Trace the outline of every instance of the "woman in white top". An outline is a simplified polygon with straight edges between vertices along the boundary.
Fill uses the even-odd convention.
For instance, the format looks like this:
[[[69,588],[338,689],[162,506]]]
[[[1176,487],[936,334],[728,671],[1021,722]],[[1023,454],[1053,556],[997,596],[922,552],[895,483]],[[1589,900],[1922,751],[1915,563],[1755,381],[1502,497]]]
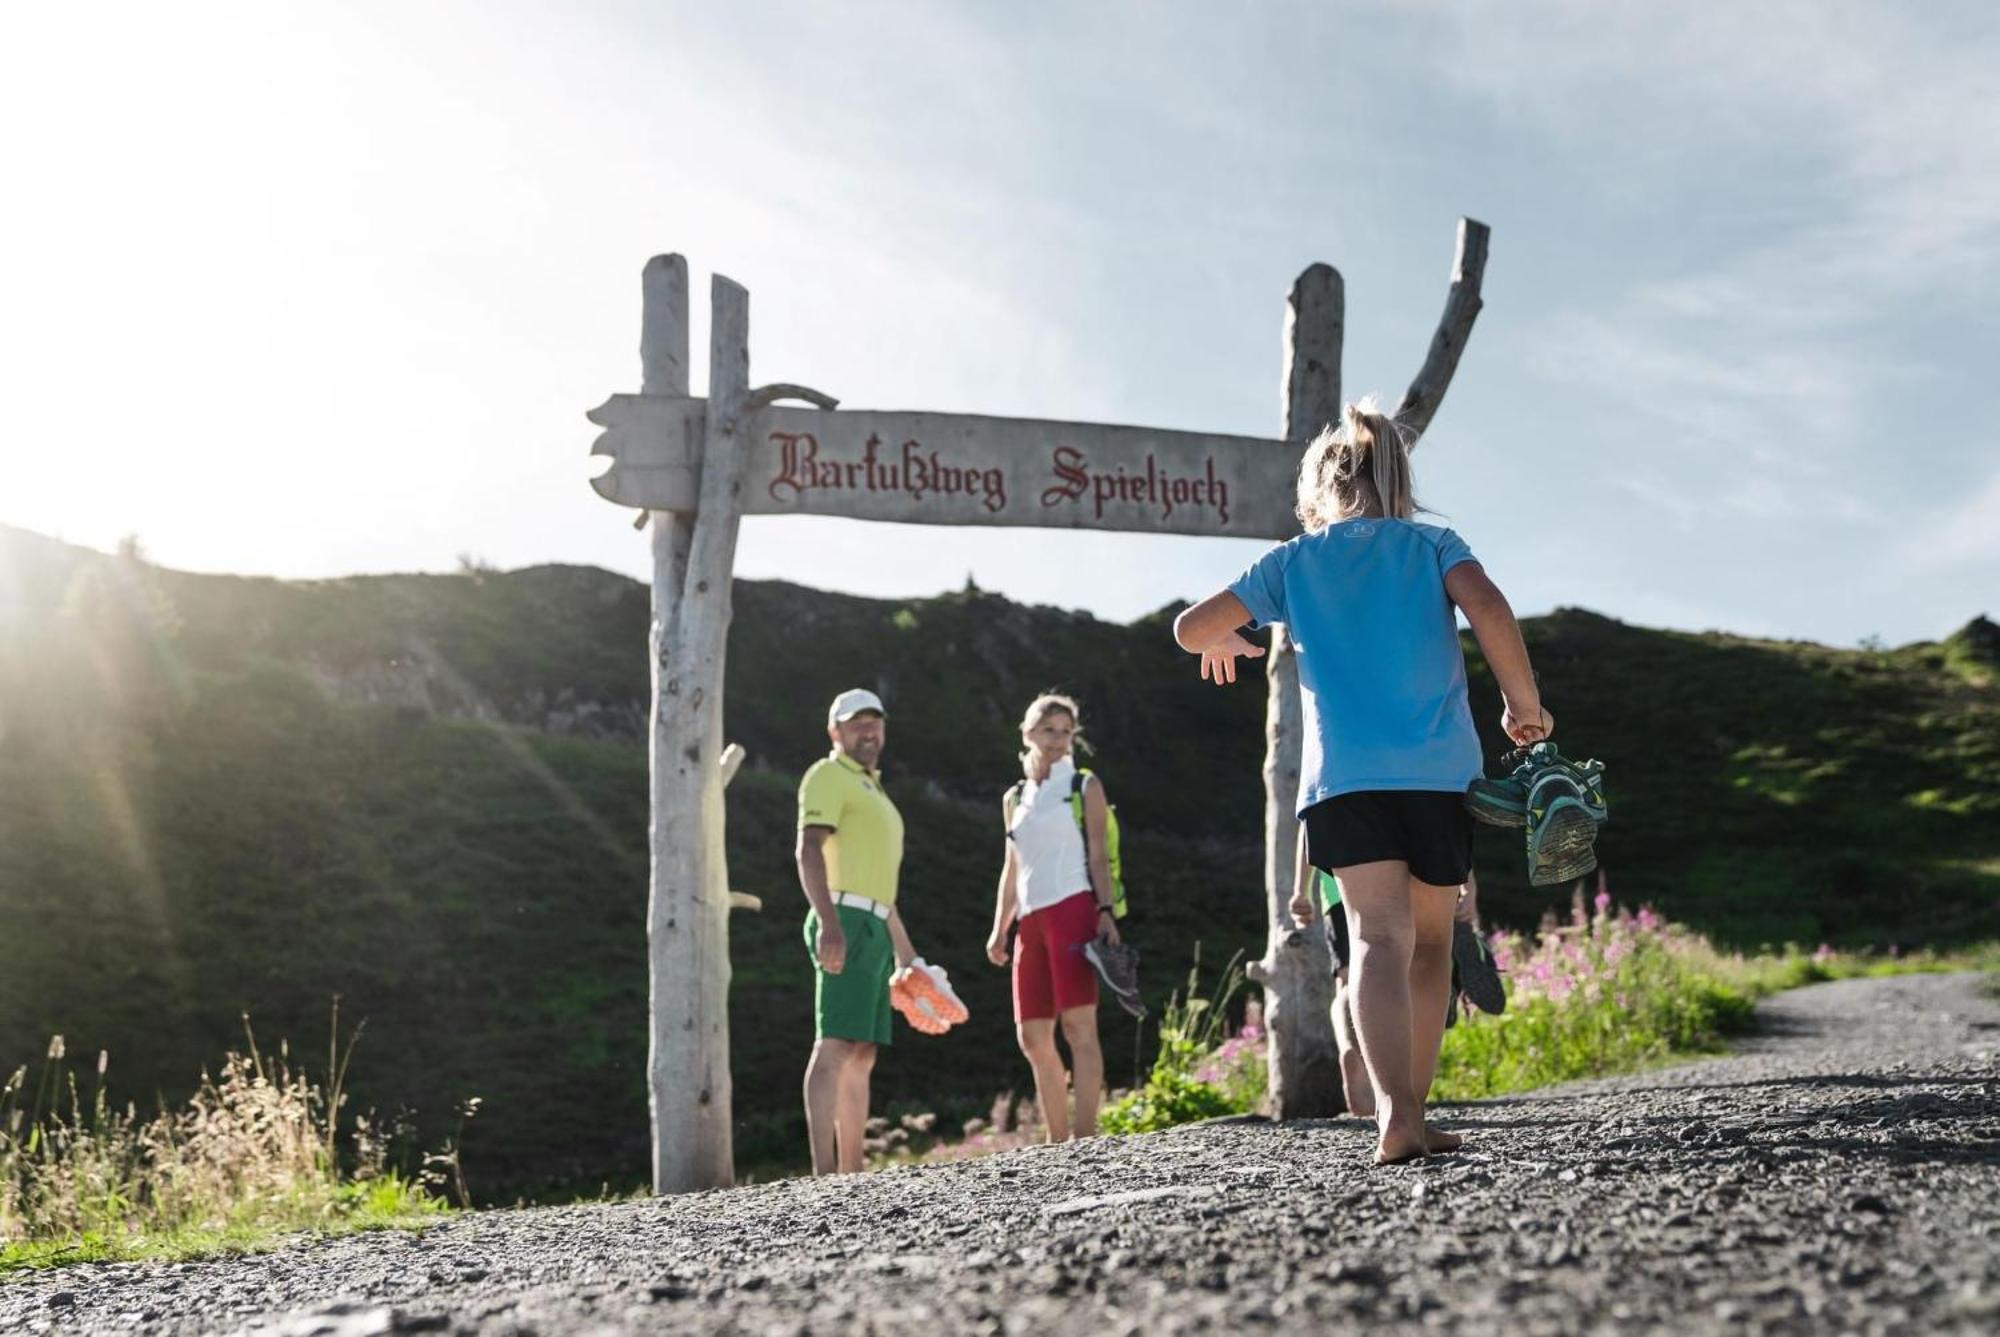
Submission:
[[[1009,964],[1008,930],[1019,918],[1012,973],[1018,1041],[1032,1068],[1049,1142],[1094,1134],[1103,1085],[1103,1063],[1096,1022],[1097,982],[1082,949],[1097,937],[1118,942],[1106,845],[1108,801],[1096,776],[1078,776],[1071,750],[1080,737],[1080,711],[1074,699],[1047,693],[1031,703],[1021,722],[1024,780],[1009,789],[1002,803],[1007,840],[987,956],[997,967]],[[1054,1040],[1058,1019],[1072,1059],[1075,1108],[1073,1124],[1069,1107],[1071,1083]],[[1084,824],[1077,823],[1071,795],[1081,789]]]

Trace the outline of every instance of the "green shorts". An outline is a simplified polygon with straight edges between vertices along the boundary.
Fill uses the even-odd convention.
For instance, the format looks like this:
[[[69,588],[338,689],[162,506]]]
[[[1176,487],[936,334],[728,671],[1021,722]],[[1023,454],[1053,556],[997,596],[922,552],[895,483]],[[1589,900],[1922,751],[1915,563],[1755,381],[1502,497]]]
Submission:
[[[804,942],[815,966],[815,1036],[886,1045],[891,1043],[891,1011],[889,984],[894,965],[894,952],[887,923],[870,912],[839,904],[837,911],[846,942],[845,966],[839,974],[829,974],[818,967],[816,953],[819,922],[816,911],[809,911],[804,924]]]

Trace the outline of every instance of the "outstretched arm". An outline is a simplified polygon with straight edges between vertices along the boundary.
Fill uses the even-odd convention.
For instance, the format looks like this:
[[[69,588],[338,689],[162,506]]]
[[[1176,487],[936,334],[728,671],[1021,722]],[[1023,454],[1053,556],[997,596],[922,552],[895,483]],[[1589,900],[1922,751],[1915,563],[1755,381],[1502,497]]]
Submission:
[[[1443,578],[1448,595],[1465,614],[1504,698],[1502,729],[1517,745],[1526,745],[1553,734],[1553,717],[1543,708],[1519,625],[1504,595],[1477,562],[1466,561],[1453,566]]]
[[[1264,656],[1264,649],[1245,640],[1237,629],[1254,620],[1238,595],[1223,590],[1186,609],[1175,621],[1175,638],[1182,648],[1201,657],[1201,677],[1219,684],[1235,681],[1237,656],[1254,659]]]

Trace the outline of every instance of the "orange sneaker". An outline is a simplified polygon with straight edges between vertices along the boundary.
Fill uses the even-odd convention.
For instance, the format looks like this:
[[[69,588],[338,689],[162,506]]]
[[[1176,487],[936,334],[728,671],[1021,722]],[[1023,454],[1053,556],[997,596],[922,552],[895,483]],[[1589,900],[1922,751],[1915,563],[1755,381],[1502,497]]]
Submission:
[[[891,978],[890,995],[892,1006],[902,1013],[913,1028],[925,1034],[937,1035],[968,1019],[969,1011],[951,988],[946,971],[917,958]]]

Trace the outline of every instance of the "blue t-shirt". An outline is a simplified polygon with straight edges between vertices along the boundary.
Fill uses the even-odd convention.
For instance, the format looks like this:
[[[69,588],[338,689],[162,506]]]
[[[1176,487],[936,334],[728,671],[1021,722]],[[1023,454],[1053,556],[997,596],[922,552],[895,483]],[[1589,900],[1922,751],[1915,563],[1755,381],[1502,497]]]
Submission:
[[[1270,550],[1229,586],[1259,625],[1284,623],[1295,646],[1305,716],[1298,812],[1332,796],[1367,790],[1463,791],[1482,771],[1480,748],[1469,707],[1465,669],[1455,615],[1442,578],[1452,566],[1476,559],[1462,539],[1448,528],[1402,520],[1357,518],[1293,539]]]

